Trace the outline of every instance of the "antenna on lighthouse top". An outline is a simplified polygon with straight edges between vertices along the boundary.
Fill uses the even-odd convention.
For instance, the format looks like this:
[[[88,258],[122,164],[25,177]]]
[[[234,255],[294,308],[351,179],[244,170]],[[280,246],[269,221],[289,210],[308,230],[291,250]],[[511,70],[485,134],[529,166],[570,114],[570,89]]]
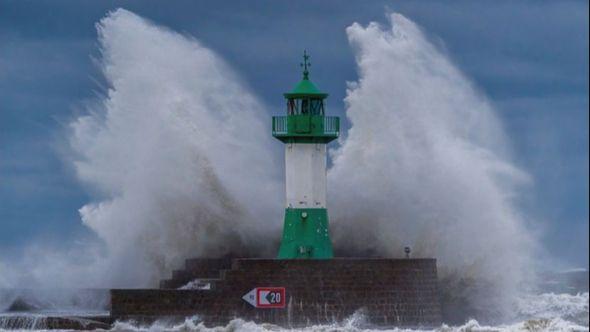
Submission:
[[[304,50],[303,56],[304,62],[300,64],[304,69],[303,74],[303,78],[304,80],[308,80],[309,78],[309,72],[308,67],[312,66],[310,65],[312,64],[308,61],[310,57],[306,52],[306,50]]]

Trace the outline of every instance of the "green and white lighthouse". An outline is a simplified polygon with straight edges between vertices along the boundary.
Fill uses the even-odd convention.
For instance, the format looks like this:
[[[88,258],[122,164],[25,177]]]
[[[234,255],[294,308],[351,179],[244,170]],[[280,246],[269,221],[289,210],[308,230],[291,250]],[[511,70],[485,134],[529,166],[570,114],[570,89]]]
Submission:
[[[309,57],[304,51],[303,78],[292,91],[284,94],[287,104],[287,116],[273,116],[272,123],[272,136],[285,143],[286,187],[286,202],[283,234],[278,256],[279,259],[328,259],[334,257],[329,232],[328,215],[326,205],[326,193],[327,189],[326,170],[327,157],[325,145],[339,136],[339,118],[325,116],[325,100],[329,94],[321,92],[309,79]]]

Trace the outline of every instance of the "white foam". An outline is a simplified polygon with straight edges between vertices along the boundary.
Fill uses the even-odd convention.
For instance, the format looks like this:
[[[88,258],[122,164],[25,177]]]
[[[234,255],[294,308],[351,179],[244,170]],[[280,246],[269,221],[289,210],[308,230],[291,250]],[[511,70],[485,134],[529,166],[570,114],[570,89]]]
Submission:
[[[538,295],[526,295],[518,299],[516,304],[517,310],[517,315],[522,318],[551,319],[557,317],[572,321],[585,326],[589,326],[589,292],[575,295],[547,293]]]

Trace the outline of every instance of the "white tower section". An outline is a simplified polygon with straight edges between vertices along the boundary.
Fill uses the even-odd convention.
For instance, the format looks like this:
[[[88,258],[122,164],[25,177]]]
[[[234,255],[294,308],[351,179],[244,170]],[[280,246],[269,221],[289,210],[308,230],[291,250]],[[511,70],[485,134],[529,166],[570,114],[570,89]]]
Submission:
[[[327,188],[326,171],[326,144],[288,143],[285,150],[286,174],[286,208],[326,208],[326,192]]]

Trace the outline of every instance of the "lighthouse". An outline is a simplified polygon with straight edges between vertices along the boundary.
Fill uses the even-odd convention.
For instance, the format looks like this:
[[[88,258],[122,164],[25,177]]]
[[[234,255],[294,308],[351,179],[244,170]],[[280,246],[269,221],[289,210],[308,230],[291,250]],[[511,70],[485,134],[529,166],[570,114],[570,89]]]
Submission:
[[[285,144],[286,191],[284,225],[282,238],[278,256],[279,259],[329,259],[333,257],[333,251],[329,233],[329,226],[326,199],[327,184],[326,173],[326,144],[339,137],[339,117],[325,115],[327,94],[322,92],[309,80],[309,56],[304,50],[303,61],[303,77],[293,90],[285,94],[287,116],[272,116],[272,135]]]

